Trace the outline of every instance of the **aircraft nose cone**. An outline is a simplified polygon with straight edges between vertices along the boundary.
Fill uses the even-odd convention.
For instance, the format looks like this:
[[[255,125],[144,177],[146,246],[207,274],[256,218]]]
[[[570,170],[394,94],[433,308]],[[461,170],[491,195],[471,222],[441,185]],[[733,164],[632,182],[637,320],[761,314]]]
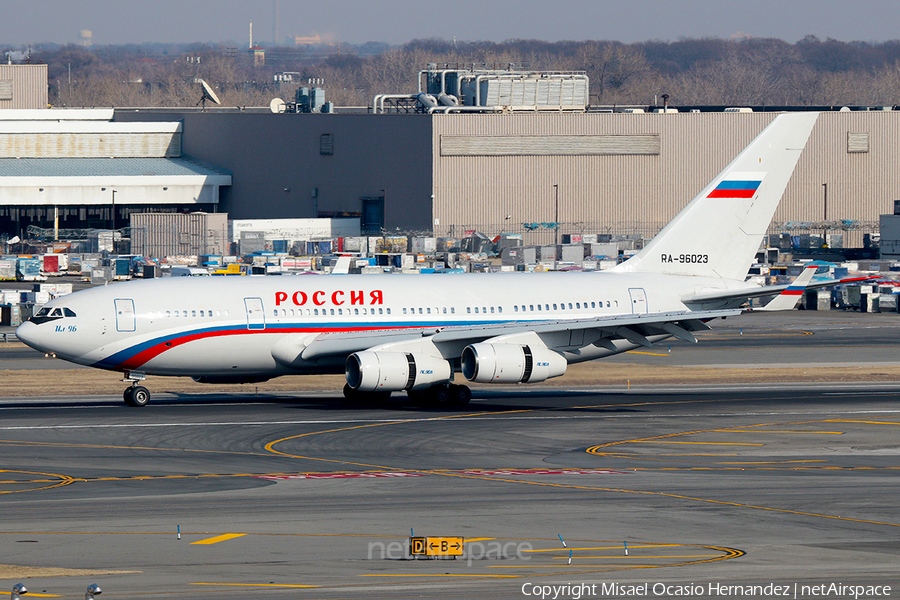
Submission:
[[[35,349],[42,350],[38,345],[40,336],[38,331],[39,327],[35,324],[27,320],[16,329],[16,336],[18,340]]]

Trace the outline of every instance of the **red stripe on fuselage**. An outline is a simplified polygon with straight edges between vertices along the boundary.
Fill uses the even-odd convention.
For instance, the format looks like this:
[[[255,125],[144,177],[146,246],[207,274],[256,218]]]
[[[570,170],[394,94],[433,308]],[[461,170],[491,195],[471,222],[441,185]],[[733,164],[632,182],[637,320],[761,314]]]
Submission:
[[[370,329],[364,328],[328,328],[324,327],[312,328],[276,328],[252,330],[244,329],[210,331],[193,333],[157,344],[152,347],[142,351],[116,366],[115,370],[127,371],[136,369],[165,352],[181,345],[202,339],[235,335],[275,333],[281,334],[298,333],[342,333],[358,331],[413,329],[421,329],[423,326],[397,326],[395,327],[382,327]]]

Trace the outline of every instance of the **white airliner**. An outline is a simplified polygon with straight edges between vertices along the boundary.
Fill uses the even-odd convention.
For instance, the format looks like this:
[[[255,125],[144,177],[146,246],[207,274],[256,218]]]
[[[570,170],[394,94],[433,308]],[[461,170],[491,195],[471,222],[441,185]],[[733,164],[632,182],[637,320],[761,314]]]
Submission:
[[[696,342],[694,331],[708,329],[708,320],[739,314],[749,298],[787,293],[778,306],[793,308],[798,286],[757,286],[744,280],[816,119],[817,113],[781,114],[672,220],[642,251],[622,264],[602,272],[393,276],[377,275],[169,278],[119,283],[86,290],[52,300],[17,330],[17,337],[35,349],[78,364],[124,373],[130,385],[123,394],[128,405],[145,406],[151,395],[140,383],[148,375],[189,376],[200,382],[257,382],[288,374],[345,372],[344,395],[353,398],[376,398],[398,391],[436,402],[464,404],[472,397],[468,386],[451,383],[457,371],[470,381],[485,383],[532,383],[563,375],[568,364],[610,356],[670,338]],[[840,282],[809,283],[810,273],[801,286],[817,287]]]

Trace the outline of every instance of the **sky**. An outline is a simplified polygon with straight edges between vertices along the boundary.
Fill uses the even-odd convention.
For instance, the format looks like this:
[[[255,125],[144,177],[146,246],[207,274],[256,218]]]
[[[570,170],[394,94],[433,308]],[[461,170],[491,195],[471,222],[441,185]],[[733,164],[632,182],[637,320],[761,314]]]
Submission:
[[[275,6],[278,6],[278,41],[283,45],[288,36],[315,36],[356,45],[370,41],[399,45],[416,38],[438,37],[446,40],[499,42],[507,39],[640,41],[706,37],[728,38],[742,35],[777,38],[793,43],[809,34],[846,41],[880,42],[900,38],[900,4],[895,0],[868,0],[856,4],[847,0],[681,0],[658,1],[560,0],[451,0],[447,2],[404,0],[156,0],[133,2],[118,0],[34,0],[14,3],[4,0],[0,30],[0,45],[8,49],[41,42],[80,43],[82,30],[90,30],[94,45],[159,42],[166,43],[235,43],[249,46],[249,29],[252,21],[254,42],[269,42],[273,39]]]

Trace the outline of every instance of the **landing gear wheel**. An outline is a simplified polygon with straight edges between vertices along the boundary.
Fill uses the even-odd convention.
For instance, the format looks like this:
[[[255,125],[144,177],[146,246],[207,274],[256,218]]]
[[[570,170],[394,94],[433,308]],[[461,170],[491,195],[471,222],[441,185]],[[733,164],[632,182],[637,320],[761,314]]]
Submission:
[[[427,402],[427,393],[423,390],[408,390],[407,393],[409,400],[417,404],[422,404]]]
[[[450,387],[450,391],[451,397],[450,402],[455,406],[459,406],[461,407],[467,405],[471,399],[471,390],[467,386],[452,384]]]
[[[437,385],[428,389],[426,393],[428,399],[432,405],[439,406],[447,405],[451,399],[451,394],[449,386],[443,385]]]
[[[127,405],[134,407],[142,407],[146,406],[150,399],[150,394],[146,387],[139,386],[133,386],[125,391],[123,396]]]

